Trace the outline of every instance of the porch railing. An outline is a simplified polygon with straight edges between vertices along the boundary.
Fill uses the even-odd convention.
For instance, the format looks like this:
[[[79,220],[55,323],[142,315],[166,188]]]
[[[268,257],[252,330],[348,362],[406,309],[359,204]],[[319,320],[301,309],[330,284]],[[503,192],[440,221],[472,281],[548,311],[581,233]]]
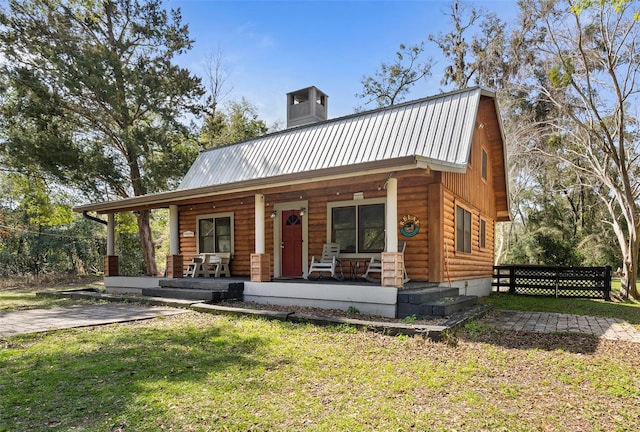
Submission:
[[[610,266],[600,267],[574,267],[552,266],[522,265],[502,265],[493,267],[493,280],[492,285],[500,293],[505,287],[511,294],[536,295],[542,295],[560,297],[570,297],[603,298],[610,302],[612,269]]]

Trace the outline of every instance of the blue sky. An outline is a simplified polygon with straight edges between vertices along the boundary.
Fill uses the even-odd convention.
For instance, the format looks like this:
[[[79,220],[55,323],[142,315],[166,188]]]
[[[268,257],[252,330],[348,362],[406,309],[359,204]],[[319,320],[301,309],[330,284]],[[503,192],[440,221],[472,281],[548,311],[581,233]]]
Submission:
[[[212,52],[221,51],[230,76],[229,83],[233,90],[226,99],[237,100],[244,96],[258,109],[260,117],[270,125],[277,121],[285,124],[286,108],[286,93],[314,85],[329,95],[329,117],[333,118],[353,113],[355,107],[364,102],[354,95],[363,89],[360,81],[363,75],[372,75],[383,61],[392,61],[400,43],[411,45],[427,40],[429,35],[449,31],[449,19],[445,14],[451,3],[447,1],[226,1],[202,0],[168,0],[164,5],[182,10],[183,22],[189,25],[190,33],[195,42],[193,50],[179,58],[178,62],[200,76],[204,76],[206,59]],[[437,59],[429,79],[415,86],[409,99],[414,99],[439,93],[444,62]],[[512,21],[517,15],[515,1],[494,1],[466,2],[496,13],[505,21]],[[434,58],[438,53],[434,45],[427,43],[428,54]]]

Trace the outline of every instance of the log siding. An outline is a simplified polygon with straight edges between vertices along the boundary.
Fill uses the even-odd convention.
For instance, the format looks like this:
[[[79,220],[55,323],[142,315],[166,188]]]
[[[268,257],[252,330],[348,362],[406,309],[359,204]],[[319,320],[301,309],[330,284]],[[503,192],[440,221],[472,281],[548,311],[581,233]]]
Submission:
[[[460,174],[419,169],[391,173],[398,181],[398,220],[407,215],[415,216],[421,221],[418,235],[409,238],[399,234],[399,239],[406,241],[405,264],[409,277],[416,281],[442,282],[491,276],[493,263],[496,210],[494,165],[491,161],[497,156],[484,128],[478,128],[474,135],[471,150],[471,163],[466,173]],[[265,195],[265,243],[269,254],[274,254],[274,219],[269,218],[275,204],[305,200],[308,204],[306,215],[308,227],[308,258],[321,255],[323,244],[330,241],[327,207],[330,203],[352,201],[355,193],[362,193],[365,199],[386,198],[385,184],[389,174],[372,174],[353,179],[342,179],[265,189],[257,192]],[[234,218],[234,255],[231,266],[232,275],[250,276],[250,254],[254,252],[255,239],[254,228],[254,195],[245,193],[241,195],[218,196],[194,201],[179,207],[179,232],[194,231],[194,237],[180,236],[180,252],[187,257],[197,253],[197,215],[233,212]],[[471,212],[471,253],[456,252],[456,228],[455,221],[457,204]],[[483,150],[488,154],[487,179],[482,179],[481,164]],[[486,247],[480,247],[480,219],[486,222]],[[346,257],[343,261],[344,272],[348,273],[350,260]]]

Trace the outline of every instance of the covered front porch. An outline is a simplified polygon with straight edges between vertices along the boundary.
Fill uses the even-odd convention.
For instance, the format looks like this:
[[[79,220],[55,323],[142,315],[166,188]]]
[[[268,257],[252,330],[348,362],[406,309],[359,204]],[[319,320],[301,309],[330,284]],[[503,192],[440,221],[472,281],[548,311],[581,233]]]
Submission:
[[[312,281],[301,279],[293,279],[266,281],[252,281],[246,277],[216,278],[189,278],[133,277],[114,276],[105,278],[105,289],[108,294],[131,294],[150,297],[165,297],[207,301],[241,300],[261,304],[292,305],[318,308],[347,310],[351,307],[368,314],[390,317],[396,317],[398,287],[385,287],[366,281],[339,281],[327,279]]]
[[[243,276],[254,282],[268,282],[283,276],[307,277],[310,269],[309,265],[312,255],[318,258],[322,249],[322,244],[332,236],[330,218],[331,209],[327,210],[326,197],[316,198],[318,194],[325,194],[326,185],[307,186],[310,192],[296,193],[298,201],[291,200],[291,193],[275,191],[266,195],[261,193],[250,195],[205,197],[192,204],[183,204],[164,201],[152,206],[158,208],[164,206],[169,207],[169,253],[164,277],[172,279],[188,276],[187,270],[194,257],[200,257],[208,252],[212,255],[227,254],[231,270],[226,276]],[[383,211],[379,217],[382,224],[377,227],[379,241],[374,252],[350,251],[346,254],[341,254],[345,278],[361,275],[367,270],[369,258],[375,257],[382,271],[378,270],[376,277],[380,276],[379,286],[401,288],[406,277],[404,252],[398,250],[398,179],[387,174],[378,174],[371,184],[353,185],[342,180],[335,183],[341,190],[340,203],[351,208],[372,202]],[[119,276],[119,265],[115,250],[115,218],[113,213],[108,213],[107,230],[107,254],[104,268],[106,277]],[[284,229],[287,225],[289,212],[296,218],[299,231],[297,242],[290,247]],[[293,259],[298,261],[297,269],[292,272],[285,269],[290,255],[285,259],[284,251],[294,251]],[[204,238],[203,222],[216,227],[211,238]],[[376,193],[370,198],[367,186]],[[421,245],[420,249],[423,254],[426,247]],[[121,208],[117,211],[125,211],[129,208]]]
[[[459,288],[421,282],[409,282],[400,287],[386,287],[363,280],[352,281],[348,280],[342,281],[327,279],[312,281],[301,279],[278,279],[268,282],[255,282],[245,277],[219,278],[176,278],[126,277],[105,277],[106,292],[110,294],[131,294],[148,297],[175,298],[213,303],[228,301],[243,301],[266,305],[295,306],[348,311],[352,310],[363,314],[380,316],[390,318],[402,318],[408,316],[446,316],[476,304],[477,296],[461,295]]]

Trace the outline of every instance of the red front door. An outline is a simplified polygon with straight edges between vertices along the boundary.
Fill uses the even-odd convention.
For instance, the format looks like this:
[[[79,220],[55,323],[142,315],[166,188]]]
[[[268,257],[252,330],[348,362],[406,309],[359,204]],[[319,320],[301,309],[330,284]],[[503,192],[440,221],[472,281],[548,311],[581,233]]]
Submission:
[[[302,219],[298,210],[286,210],[282,212],[282,250],[281,254],[282,270],[282,276],[295,277],[302,277]]]

